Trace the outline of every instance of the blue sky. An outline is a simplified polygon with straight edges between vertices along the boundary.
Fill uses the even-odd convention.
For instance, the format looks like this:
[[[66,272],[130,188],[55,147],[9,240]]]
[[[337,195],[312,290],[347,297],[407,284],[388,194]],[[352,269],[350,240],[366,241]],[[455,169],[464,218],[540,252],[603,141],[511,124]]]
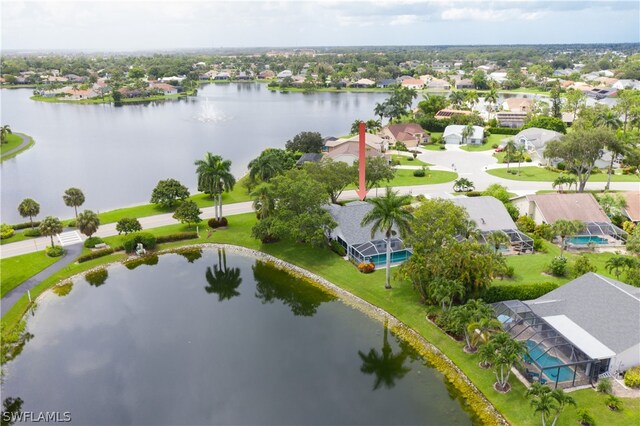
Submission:
[[[640,42],[640,2],[636,1],[420,1],[408,0],[370,1],[197,1],[75,1],[41,0],[37,1],[1,0],[2,49],[56,50],[60,49],[120,51],[124,50],[272,46],[344,46],[367,45],[518,44]]]

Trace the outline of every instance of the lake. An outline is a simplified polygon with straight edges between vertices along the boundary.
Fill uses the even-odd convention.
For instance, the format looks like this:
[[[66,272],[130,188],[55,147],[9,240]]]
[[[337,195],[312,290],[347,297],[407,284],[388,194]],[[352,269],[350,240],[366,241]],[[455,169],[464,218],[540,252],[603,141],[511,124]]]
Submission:
[[[346,305],[320,289],[247,256],[210,249],[190,255],[170,254],[161,256],[155,265],[141,265],[131,270],[120,264],[109,267],[107,276],[78,280],[68,295],[60,296],[50,291],[41,298],[34,316],[28,316],[28,330],[33,336],[16,359],[7,364],[7,375],[2,390],[3,397],[21,398],[23,411],[48,411],[69,412],[74,424],[387,424],[468,425],[473,422],[455,394],[443,382],[443,375],[428,366],[410,346],[396,338],[383,324]]]

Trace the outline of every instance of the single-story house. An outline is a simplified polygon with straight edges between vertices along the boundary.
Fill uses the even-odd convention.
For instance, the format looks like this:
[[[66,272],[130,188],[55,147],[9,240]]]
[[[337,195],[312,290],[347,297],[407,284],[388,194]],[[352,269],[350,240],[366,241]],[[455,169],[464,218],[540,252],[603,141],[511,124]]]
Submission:
[[[367,88],[374,87],[376,83],[370,79],[362,78],[357,81],[351,85],[351,87],[356,88]]]
[[[576,220],[584,223],[584,229],[568,241],[569,245],[574,247],[587,246],[590,242],[599,245],[616,244],[626,240],[627,233],[611,223],[610,219],[602,209],[592,194],[586,193],[572,193],[568,194],[550,193],[521,196],[512,200],[513,205],[519,210],[520,214],[531,217],[536,224],[546,223],[551,225],[560,220]]]
[[[330,158],[334,161],[339,161],[347,163],[349,166],[359,160],[359,141],[346,141],[330,149],[330,151],[323,153],[328,158]],[[385,155],[380,151],[367,144],[365,147],[365,155],[367,158],[372,157],[385,157]]]
[[[484,135],[484,129],[479,126],[473,126],[473,133],[465,139],[463,141],[463,131],[468,126],[462,125],[450,125],[445,128],[442,138],[448,144],[464,144],[462,143],[470,144],[479,145],[483,143]]]
[[[370,133],[365,133],[365,144],[373,148],[380,152],[385,152],[388,148],[388,141],[380,136]],[[343,144],[351,142],[359,143],[359,134],[349,138],[344,139],[328,138],[325,141],[325,150],[329,152]]]
[[[150,89],[153,89],[162,91],[164,95],[171,95],[179,93],[177,87],[166,83],[151,83],[150,85]]]
[[[70,87],[63,89],[63,93],[67,94],[67,98],[66,96],[65,99],[75,100],[90,99],[100,95],[91,89],[85,89],[87,90],[79,89],[75,89]]]
[[[474,89],[475,87],[471,79],[456,79],[455,84],[455,88],[459,90],[462,89]]]
[[[542,159],[545,147],[548,142],[559,139],[563,136],[561,133],[555,131],[539,128],[531,127],[533,128],[524,129],[514,136],[503,139],[501,145],[504,146],[509,140],[513,140],[518,147],[524,145],[525,149],[531,153],[536,155],[539,159]]]
[[[525,234],[519,231],[516,225],[501,201],[491,196],[469,197],[459,196],[452,199],[453,203],[464,208],[467,212],[470,219],[474,221],[481,233],[483,238],[482,242],[486,242],[486,237],[491,233],[497,231],[501,231],[509,236],[511,245],[516,252],[533,252],[533,240]]]
[[[426,88],[431,89],[446,90],[450,90],[451,86],[449,82],[445,80],[436,78],[432,78],[426,85]]]
[[[186,76],[171,76],[169,77],[163,77],[158,80],[164,83],[167,83],[172,81],[176,81],[179,83],[186,79]]]
[[[496,113],[495,117],[501,127],[518,128],[522,127],[525,123],[528,116],[528,112],[514,111],[501,111]]]
[[[524,374],[530,379],[543,379],[554,387],[568,388],[593,384],[602,375],[617,375],[640,363],[640,289],[598,274],[590,272],[536,299],[527,301],[511,300],[494,304],[495,313],[507,332],[517,340],[526,343],[528,352],[524,357]]]
[[[280,79],[282,79],[288,77],[292,77],[293,75],[292,71],[288,70],[283,70],[277,74],[277,78]]]
[[[457,115],[472,115],[473,113],[474,112],[465,110],[445,109],[441,109],[443,110],[439,110],[435,115],[434,118],[439,119],[451,118],[452,116]]]
[[[377,87],[380,88],[386,88],[390,86],[398,84],[399,83],[395,80],[397,79],[383,79],[377,83]]]
[[[216,80],[222,81],[225,80],[230,80],[231,78],[230,74],[227,72],[220,72],[216,74],[213,79]]]
[[[624,215],[632,222],[636,223],[636,224],[640,223],[640,191],[629,191],[620,193],[620,195],[626,200],[626,205],[623,209]]]
[[[235,79],[238,80],[249,80],[253,79],[253,73],[250,71],[240,71],[240,72],[236,74]]]
[[[276,75],[272,70],[266,69],[268,70],[264,70],[259,73],[258,76],[261,79],[271,79],[275,77]]]
[[[409,148],[413,148],[422,143],[428,143],[431,139],[429,132],[425,131],[418,123],[406,123],[402,124],[394,124],[385,126],[378,134],[391,143],[402,142]]]
[[[615,83],[611,86],[615,89],[621,90],[624,89],[639,89],[640,91],[640,81],[631,79],[620,79]]]
[[[347,255],[357,263],[364,262],[371,262],[378,266],[386,265],[386,255],[387,243],[385,235],[381,232],[377,232],[372,239],[371,234],[372,225],[362,226],[361,222],[364,217],[373,207],[370,203],[363,201],[355,201],[343,205],[330,204],[326,207],[338,226],[330,231],[329,238],[335,240],[346,249]],[[405,246],[398,234],[391,237],[391,263],[397,264],[406,260],[411,254],[410,249]]]
[[[410,78],[402,81],[402,87],[404,87],[412,89],[421,89],[425,86],[423,81],[419,79]]]
[[[310,162],[317,162],[321,161],[323,157],[324,157],[322,153],[304,153],[298,160],[296,163],[297,166],[301,166],[305,163]]]
[[[590,91],[586,92],[586,95],[597,100],[603,99],[608,97],[612,97],[617,95],[617,89],[611,88],[592,88]]]
[[[527,112],[525,113],[531,112],[533,102],[526,98],[508,98],[503,102],[502,106],[503,110],[513,112]]]

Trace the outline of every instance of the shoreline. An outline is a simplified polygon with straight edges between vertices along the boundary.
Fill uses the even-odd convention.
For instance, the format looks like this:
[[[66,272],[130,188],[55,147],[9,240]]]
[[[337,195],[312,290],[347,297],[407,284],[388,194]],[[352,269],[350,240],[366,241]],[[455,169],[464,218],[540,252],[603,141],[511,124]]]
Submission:
[[[391,331],[399,338],[411,345],[420,355],[428,366],[443,374],[443,380],[450,383],[459,393],[461,408],[472,416],[471,420],[477,420],[480,424],[495,425],[510,425],[506,419],[484,395],[471,380],[445,353],[419,333],[382,308],[378,307],[320,276],[306,269],[264,252],[246,247],[237,245],[221,243],[203,243],[199,244],[190,244],[174,248],[166,249],[153,253],[158,256],[165,254],[174,254],[184,249],[196,248],[209,251],[222,249],[243,256],[253,258],[279,270],[283,271],[316,287],[339,299],[342,303],[355,309],[375,320],[383,323],[387,319]],[[137,260],[138,256],[130,256],[125,259],[98,266],[58,281],[50,286],[34,299],[32,305],[37,306],[38,300],[48,298],[55,287],[70,283],[75,284],[88,273],[123,263],[133,258]],[[24,314],[20,318],[21,322],[32,307],[28,306]]]

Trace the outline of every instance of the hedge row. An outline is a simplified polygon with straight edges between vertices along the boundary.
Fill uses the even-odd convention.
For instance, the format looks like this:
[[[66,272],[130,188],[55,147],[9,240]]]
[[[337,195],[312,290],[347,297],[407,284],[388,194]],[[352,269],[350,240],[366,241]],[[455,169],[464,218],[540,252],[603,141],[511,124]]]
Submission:
[[[488,303],[494,303],[507,300],[531,300],[542,296],[559,287],[558,284],[550,282],[541,282],[543,283],[529,284],[519,284],[497,285],[492,286],[483,292],[482,299]]]
[[[499,127],[487,127],[486,130],[492,134],[514,135],[518,134],[521,130],[517,128]]]
[[[114,249],[112,248],[107,248],[98,250],[82,255],[77,259],[78,263],[82,263],[91,260],[108,255],[114,253]]]
[[[22,229],[31,228],[31,223],[27,222],[23,223],[21,223],[13,225],[10,226],[15,230],[19,230]],[[32,226],[36,228],[39,227],[40,223],[39,221],[34,221]]]
[[[178,241],[190,239],[194,239],[198,238],[198,233],[194,231],[192,232],[187,232],[175,233],[156,237],[156,241],[158,244],[162,243]]]

